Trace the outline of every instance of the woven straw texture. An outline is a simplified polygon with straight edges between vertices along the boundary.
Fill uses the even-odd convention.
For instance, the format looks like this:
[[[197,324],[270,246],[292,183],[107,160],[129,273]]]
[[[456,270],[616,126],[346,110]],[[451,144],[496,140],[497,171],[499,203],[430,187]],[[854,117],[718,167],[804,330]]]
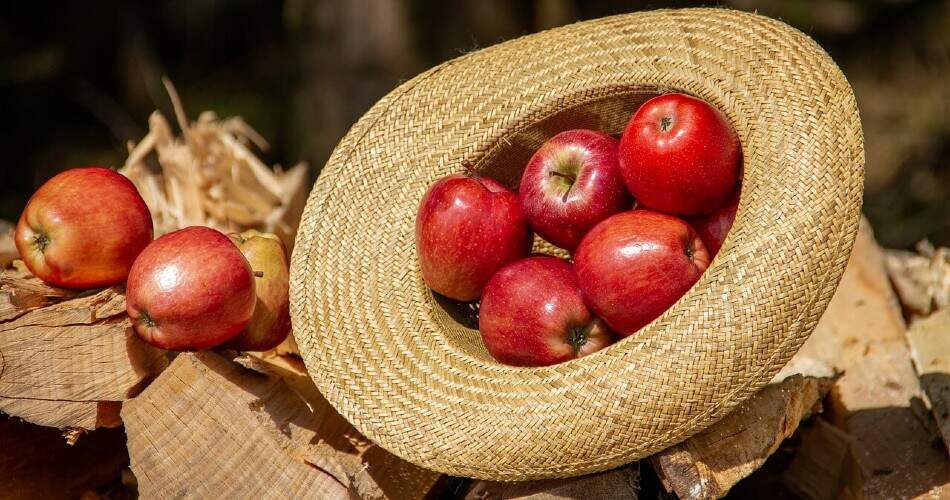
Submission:
[[[629,14],[580,23],[507,42],[447,62],[407,82],[382,99],[354,127],[335,150],[311,194],[300,228],[292,263],[292,313],[297,340],[310,373],[330,403],[369,438],[408,461],[451,474],[500,480],[571,476],[611,468],[668,447],[711,424],[767,382],[807,339],[835,289],[851,250],[859,218],[864,168],[863,140],[854,96],[845,78],[827,54],[807,36],[775,20],[723,9],[690,9]],[[414,244],[414,215],[426,187],[443,175],[461,171],[464,162],[514,187],[532,150],[560,130],[584,127],[619,133],[633,111],[648,97],[672,90],[695,94],[722,109],[738,130],[744,153],[743,189],[737,220],[721,252],[696,285],[663,315],[636,335],[593,355],[549,368],[513,368],[492,361],[462,308],[435,300],[421,279]]]

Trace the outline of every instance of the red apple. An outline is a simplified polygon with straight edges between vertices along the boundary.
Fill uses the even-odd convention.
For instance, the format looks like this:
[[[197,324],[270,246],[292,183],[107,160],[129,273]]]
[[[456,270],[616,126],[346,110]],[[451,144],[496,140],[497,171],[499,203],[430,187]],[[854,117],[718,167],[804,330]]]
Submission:
[[[739,178],[741,151],[737,134],[723,114],[704,101],[684,94],[668,94],[653,98],[642,105],[627,124],[620,141],[619,163],[623,178],[628,189],[642,207],[673,214],[692,216],[710,213],[724,205],[732,194]]]
[[[239,234],[228,235],[246,258],[255,274],[256,305],[251,319],[246,328],[237,336],[227,343],[227,347],[244,351],[265,351],[274,348],[286,339],[291,329],[291,322],[289,312],[289,282],[288,261],[284,244],[276,235],[257,231],[252,229]]]
[[[255,286],[251,268],[239,249],[224,234],[211,228],[194,226],[169,233],[157,239],[144,249],[134,263],[129,274],[126,293],[127,311],[137,334],[147,342],[159,348],[177,350],[199,350],[213,347],[232,339],[247,326],[255,307]]]
[[[47,283],[61,287],[76,289],[96,288],[118,284],[125,281],[134,260],[152,239],[152,219],[147,206],[132,182],[120,174],[103,167],[84,167],[65,171],[53,177],[39,188],[30,199],[20,217],[15,234],[15,244],[22,259],[32,273]]]
[[[690,223],[695,229],[700,236],[710,254],[711,259],[717,254],[721,247],[734,221],[738,207],[739,197],[738,190],[731,200],[724,206],[709,215],[690,221]]]
[[[681,297],[698,279],[709,264],[710,257],[703,243],[692,227],[684,221],[672,216],[646,210],[634,210],[615,215],[595,226],[582,241],[575,255],[575,270],[587,303],[614,331],[623,336],[629,336],[658,317]]]
[[[431,186],[420,203],[416,221],[416,246],[424,280],[435,292],[456,300],[469,301],[479,298],[484,286],[495,272],[504,265],[527,255],[531,249],[532,238],[517,195],[492,179],[470,175],[456,174],[442,178]]]
[[[602,320],[593,315],[584,302],[581,290],[571,264],[559,258],[548,256],[534,256],[509,264],[497,272],[486,285],[480,306],[479,327],[484,343],[493,357],[501,363],[518,366],[544,366],[558,363],[586,355],[608,346],[613,336]]]
[[[611,215],[629,209],[630,201],[619,170],[617,155],[618,148],[617,141],[610,136],[596,131],[579,129],[562,132],[556,135],[538,149],[529,161],[521,179],[519,190],[522,207],[533,229],[543,238],[560,247],[573,251],[587,232],[599,222]]]

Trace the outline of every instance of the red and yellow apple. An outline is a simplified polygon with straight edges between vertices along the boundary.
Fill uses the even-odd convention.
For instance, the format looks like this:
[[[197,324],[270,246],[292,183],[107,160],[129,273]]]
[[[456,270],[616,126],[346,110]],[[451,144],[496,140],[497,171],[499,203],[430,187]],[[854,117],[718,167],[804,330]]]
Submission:
[[[711,213],[725,204],[733,193],[739,179],[741,150],[736,132],[723,114],[703,100],[682,94],[667,94],[650,99],[639,108],[628,123],[621,137],[619,159],[621,172],[627,188],[641,207],[677,215],[694,216]]]
[[[16,228],[15,243],[22,260],[34,275],[52,285],[74,289],[96,288],[118,284],[125,281],[134,260],[153,238],[152,219],[147,206],[132,182],[120,174],[102,167],[83,167],[65,171],[53,177],[36,191],[25,206]]]
[[[422,199],[417,214],[415,236],[422,276],[426,284],[437,293],[459,301],[471,301],[479,298],[486,283],[499,268],[528,254],[532,243],[532,236],[517,195],[493,179],[469,174],[456,174],[444,177],[433,184]]]
[[[578,129],[558,133],[538,149],[527,164],[518,189],[522,207],[534,231],[544,239],[562,248],[573,251],[587,232],[599,222],[611,215],[629,209],[630,201],[619,170],[617,140],[606,134],[590,130]]]
[[[206,227],[192,226],[165,235],[155,240],[142,251],[132,266],[128,279],[126,292],[127,310],[136,333],[147,342],[159,348],[175,350],[199,350],[214,347],[234,338],[247,326],[252,316],[256,303],[254,276],[246,258],[230,239],[219,231]]]
[[[255,276],[256,303],[253,314],[246,328],[237,336],[226,344],[226,347],[244,351],[264,351],[275,348],[287,337],[291,329],[291,323],[289,311],[289,266],[285,247],[280,238],[273,234],[260,232],[252,229],[239,234],[228,235],[247,260]]]
[[[612,216],[594,227],[584,238],[575,254],[574,268],[587,303],[620,336],[629,336],[658,317],[678,300],[699,278],[709,264],[710,257],[700,237],[687,222],[672,216],[646,210],[634,210]]]
[[[594,315],[586,305],[571,264],[559,258],[548,256],[533,256],[507,265],[497,272],[486,285],[482,298],[479,315],[479,327],[483,340],[491,355],[502,363],[518,366],[544,366],[558,363],[586,355],[608,346],[612,341],[613,335],[602,321]]]

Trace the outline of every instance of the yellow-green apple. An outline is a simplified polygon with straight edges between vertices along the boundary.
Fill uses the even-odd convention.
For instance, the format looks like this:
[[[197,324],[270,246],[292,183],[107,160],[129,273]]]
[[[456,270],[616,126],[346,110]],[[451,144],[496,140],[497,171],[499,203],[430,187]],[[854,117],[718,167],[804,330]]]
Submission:
[[[254,276],[245,257],[229,238],[219,231],[206,227],[192,226],[162,236],[147,246],[135,261],[129,274],[126,293],[127,311],[137,334],[147,342],[159,348],[175,350],[199,350],[214,347],[234,338],[246,327],[252,316],[256,302]]]
[[[732,199],[725,205],[711,214],[695,219],[691,220],[690,223],[700,236],[710,254],[711,259],[717,254],[734,222],[738,206],[739,198],[738,189]]]
[[[711,213],[725,204],[729,199],[739,179],[741,150],[736,132],[723,114],[705,101],[688,95],[673,93],[652,98],[642,105],[627,124],[620,140],[619,155],[620,169],[626,185],[641,207],[677,215],[692,216]]]
[[[619,170],[617,140],[606,134],[590,130],[576,129],[559,133],[540,147],[530,159],[522,176],[518,190],[524,212],[535,232],[544,239],[572,252],[587,232],[599,222],[611,215],[629,209],[630,201]]]
[[[255,275],[256,305],[251,319],[246,328],[237,336],[226,344],[227,347],[244,351],[263,351],[275,348],[287,337],[291,329],[289,310],[289,282],[288,261],[284,244],[275,234],[263,233],[252,229],[239,234],[228,235],[246,258]]]
[[[99,167],[82,167],[65,171],[51,178],[34,193],[23,210],[15,231],[15,244],[23,261],[34,275],[52,285],[74,289],[96,288],[113,285],[125,281],[134,260],[153,238],[152,219],[147,206],[131,181],[110,169]]]
[[[681,297],[698,279],[708,266],[710,257],[700,237],[688,223],[676,217],[647,210],[634,210],[614,215],[594,227],[583,239],[575,255],[574,267],[586,301],[599,316],[605,320],[612,330],[623,336],[629,336],[658,317]]]
[[[482,298],[479,315],[479,327],[484,343],[493,357],[502,363],[518,366],[544,366],[559,363],[595,352],[609,345],[613,339],[613,335],[601,319],[596,317],[585,304],[577,278],[570,262],[551,256],[533,256],[507,265],[497,272],[486,285]]]
[[[508,263],[526,256],[531,248],[532,236],[517,195],[493,179],[478,176],[471,172],[446,176],[434,183],[422,198],[417,214],[415,231],[417,252],[424,281],[435,292],[458,301],[472,301],[479,297],[485,284],[498,269]]]

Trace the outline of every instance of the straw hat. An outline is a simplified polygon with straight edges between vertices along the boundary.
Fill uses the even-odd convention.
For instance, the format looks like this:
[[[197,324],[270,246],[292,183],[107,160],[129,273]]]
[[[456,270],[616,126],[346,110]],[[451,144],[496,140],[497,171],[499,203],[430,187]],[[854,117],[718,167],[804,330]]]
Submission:
[[[852,247],[860,212],[864,166],[863,140],[854,95],[838,67],[814,41],[783,23],[756,15],[721,9],[686,9],[629,14],[580,23],[503,43],[442,64],[403,84],[376,104],[350,131],[335,150],[311,193],[299,230],[292,265],[292,313],[296,338],[311,376],[333,406],[371,440],[413,463],[455,475],[505,480],[571,476],[611,468],[654,453],[704,429],[766,383],[807,339],[835,290]],[[461,171],[464,162],[514,187],[532,150],[560,130],[586,127],[618,134],[634,110],[651,95],[676,90],[699,96],[723,110],[739,132],[744,154],[743,190],[736,222],[719,255],[695,286],[668,311],[636,335],[591,356],[545,368],[516,368],[498,364],[488,355],[465,307],[437,301],[421,280],[414,243],[415,210],[428,185],[444,175]]]

